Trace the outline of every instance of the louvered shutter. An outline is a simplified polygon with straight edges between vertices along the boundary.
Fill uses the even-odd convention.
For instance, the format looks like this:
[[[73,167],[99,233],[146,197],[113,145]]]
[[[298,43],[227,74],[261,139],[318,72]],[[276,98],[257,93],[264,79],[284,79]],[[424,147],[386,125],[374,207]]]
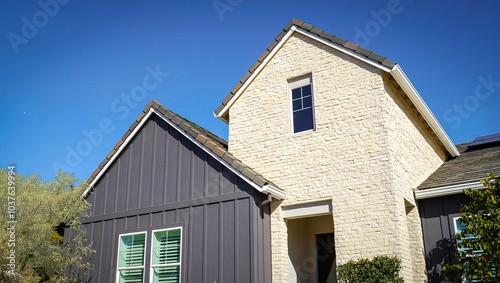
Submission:
[[[174,230],[169,230],[154,232],[153,241],[153,255],[152,259],[153,269],[153,282],[163,282],[170,283],[179,282],[180,272],[180,258],[181,236],[181,229],[172,229]]]
[[[141,234],[127,235],[120,237],[119,260],[118,269],[119,267],[119,283],[136,283],[143,282],[144,276],[144,269],[145,241],[146,237],[145,232]],[[139,268],[132,268],[137,267]]]

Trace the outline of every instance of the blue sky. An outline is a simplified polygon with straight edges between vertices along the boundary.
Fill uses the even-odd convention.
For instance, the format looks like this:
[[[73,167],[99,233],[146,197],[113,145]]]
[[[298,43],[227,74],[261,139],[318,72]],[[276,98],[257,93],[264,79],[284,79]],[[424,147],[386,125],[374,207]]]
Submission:
[[[500,55],[500,21],[498,17],[500,1],[418,1],[414,0],[366,1],[254,1],[247,0],[165,1],[95,1],[57,0],[26,1],[4,0],[0,13],[0,167],[16,164],[18,174],[39,173],[45,181],[52,179],[58,166],[75,173],[78,178],[86,180],[150,100],[155,99],[168,108],[226,139],[227,125],[213,117],[213,111],[286,24],[294,17],[340,37],[357,43],[400,64],[405,72],[454,143],[471,141],[478,136],[500,133]],[[143,85],[148,74],[156,74],[148,79],[148,91],[139,95],[134,90]],[[88,141],[90,148],[80,148],[79,158],[68,158],[83,141]]]

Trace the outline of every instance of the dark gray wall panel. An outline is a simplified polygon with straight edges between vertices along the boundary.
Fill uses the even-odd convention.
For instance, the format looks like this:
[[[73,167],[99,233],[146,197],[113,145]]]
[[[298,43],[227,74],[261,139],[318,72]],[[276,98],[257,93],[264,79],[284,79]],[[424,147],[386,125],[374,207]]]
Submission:
[[[205,248],[205,277],[208,282],[219,282],[219,253],[220,249],[219,244],[219,232],[220,228],[219,223],[220,217],[219,208],[220,204],[218,203],[206,205],[206,215],[205,222],[206,222],[204,235],[206,239],[205,242],[206,243]]]
[[[454,241],[453,237],[455,233],[454,228],[453,218],[460,216],[460,205],[468,203],[467,197],[461,194],[418,200],[419,211],[421,218],[424,241],[424,245],[426,260],[426,265],[429,282],[443,282],[445,274],[442,269],[442,266],[451,260],[455,252]],[[455,278],[455,282],[461,282],[459,278]],[[451,274],[452,278],[455,275]]]
[[[92,198],[94,216],[134,210],[171,203],[245,191],[253,196],[255,190],[231,172],[218,161],[183,136],[176,130],[167,125],[165,121],[155,117],[147,122],[143,128],[99,181],[88,199]]]
[[[152,182],[153,161],[154,161],[153,151],[154,133],[156,128],[154,123],[148,122],[143,131],[143,141],[141,159],[140,191],[139,196],[139,207],[142,208],[151,206]]]
[[[133,210],[138,208],[138,201],[140,190],[139,183],[140,185],[141,161],[141,153],[143,146],[142,141],[144,136],[144,132],[140,132],[140,133],[133,143],[129,146],[130,150],[130,167],[128,175],[128,201],[127,210]],[[95,191],[98,191],[97,187]]]
[[[126,229],[129,230],[136,229],[138,225],[138,216],[131,216],[126,218],[126,223],[125,221]]]
[[[155,127],[154,150],[153,158],[154,158],[153,166],[152,187],[152,196],[153,200],[152,205],[156,206],[160,205],[164,203],[164,185],[166,173],[165,170],[166,166],[165,162],[166,158],[166,135],[168,134],[165,129],[166,125],[165,124]]]
[[[254,189],[247,183],[170,126],[164,121],[153,115],[144,127],[121,154],[95,186],[93,192],[86,198],[92,205],[92,216],[83,220],[83,227],[96,252],[90,259],[97,271],[88,273],[89,282],[115,282],[116,276],[118,243],[120,234],[144,231],[151,237],[152,230],[183,226],[182,273],[183,282],[228,283],[241,282],[271,282],[271,266],[269,204],[262,208],[256,205],[267,198]],[[149,249],[146,255],[149,262]]]
[[[251,258],[245,255],[250,255],[250,223],[244,220],[250,219],[250,210],[249,199],[241,199],[237,200],[236,207],[236,225],[237,229],[236,234],[237,244],[236,242],[237,273],[237,278],[236,276],[238,282],[251,282]]]
[[[112,213],[116,212],[116,197],[115,199],[116,193],[117,187],[116,187],[118,171],[118,163],[116,163],[111,166],[107,175],[108,180],[107,182],[105,200],[106,200],[105,207],[105,214]]]
[[[222,194],[230,194],[235,192],[237,181],[237,177],[228,170],[227,168],[223,167],[222,170],[222,174],[221,178],[222,182]]]
[[[106,175],[100,180],[100,184],[103,189],[99,191],[95,191],[95,200],[93,204],[93,214],[96,215],[102,215],[104,212],[104,204],[106,201],[106,193],[108,185],[107,183],[108,175]]]
[[[221,235],[222,249],[222,258],[221,262],[222,272],[222,282],[236,282],[235,277],[235,250],[236,246],[235,235],[236,231],[235,214],[235,202],[233,201],[222,202],[222,226],[224,227],[223,232]]]
[[[189,266],[190,282],[203,282],[203,260],[204,238],[204,206],[200,206],[196,207],[191,207],[191,218],[190,224],[191,240],[189,243]]]
[[[181,138],[180,157],[179,170],[180,170],[178,178],[178,188],[179,196],[177,201],[183,201],[191,199],[191,195],[192,187],[191,188],[193,178],[191,169],[192,167],[192,150],[193,144],[189,141],[183,135]]]
[[[163,221],[163,212],[154,212],[156,213],[152,213],[151,226],[158,226],[162,225]]]
[[[177,185],[179,170],[179,161],[180,133],[174,130],[169,127],[167,141],[167,162],[165,167],[166,171],[167,180],[166,187],[166,199],[165,203],[173,203],[177,202],[178,194],[178,185]]]
[[[196,172],[196,174],[192,174],[193,183],[192,186],[192,192],[191,199],[200,199],[205,196],[206,172],[206,161],[207,155],[202,149],[198,147],[194,147],[193,162],[193,172]]]
[[[116,200],[115,212],[121,212],[127,210],[128,182],[128,178],[130,155],[130,147],[125,149],[125,150],[115,164],[118,165],[118,175],[116,181],[116,192],[115,196]],[[93,192],[96,192],[99,187],[98,184]]]

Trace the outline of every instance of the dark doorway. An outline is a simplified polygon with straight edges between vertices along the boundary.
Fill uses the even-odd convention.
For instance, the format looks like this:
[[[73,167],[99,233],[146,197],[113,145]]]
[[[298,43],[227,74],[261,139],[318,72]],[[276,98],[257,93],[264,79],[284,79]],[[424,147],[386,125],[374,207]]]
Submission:
[[[317,251],[318,280],[318,283],[325,283],[336,282],[335,254],[334,237],[334,233],[328,233],[326,234],[320,234],[316,235]]]

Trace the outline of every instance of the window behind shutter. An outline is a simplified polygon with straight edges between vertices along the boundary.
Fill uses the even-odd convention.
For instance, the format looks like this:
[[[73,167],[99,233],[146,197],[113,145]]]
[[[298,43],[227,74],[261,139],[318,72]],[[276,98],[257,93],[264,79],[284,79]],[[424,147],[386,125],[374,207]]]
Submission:
[[[165,282],[170,283],[179,282],[180,276],[180,271],[181,229],[173,229],[171,230],[167,230],[154,232],[153,241],[152,268],[153,266],[153,282]]]
[[[119,270],[118,278],[120,283],[142,283],[144,279],[144,263],[146,239],[146,233],[140,233],[142,234],[125,235],[120,237],[119,255],[118,264],[118,272]]]
[[[482,249],[478,249],[474,250],[471,248],[466,247],[461,245],[462,241],[472,239],[478,239],[479,237],[478,235],[468,234],[461,238],[463,239],[458,242],[458,244],[459,250],[463,252],[467,252],[471,250],[474,256],[476,255],[480,255],[480,254],[485,251]],[[466,224],[461,221],[460,218],[455,218],[456,232],[458,234],[462,232],[466,229]],[[472,279],[470,280],[466,280],[467,283],[474,283],[483,282],[483,280],[479,279]],[[499,282],[496,278],[495,276],[489,281],[492,282]],[[494,264],[491,268],[492,272],[495,273],[495,269]]]

